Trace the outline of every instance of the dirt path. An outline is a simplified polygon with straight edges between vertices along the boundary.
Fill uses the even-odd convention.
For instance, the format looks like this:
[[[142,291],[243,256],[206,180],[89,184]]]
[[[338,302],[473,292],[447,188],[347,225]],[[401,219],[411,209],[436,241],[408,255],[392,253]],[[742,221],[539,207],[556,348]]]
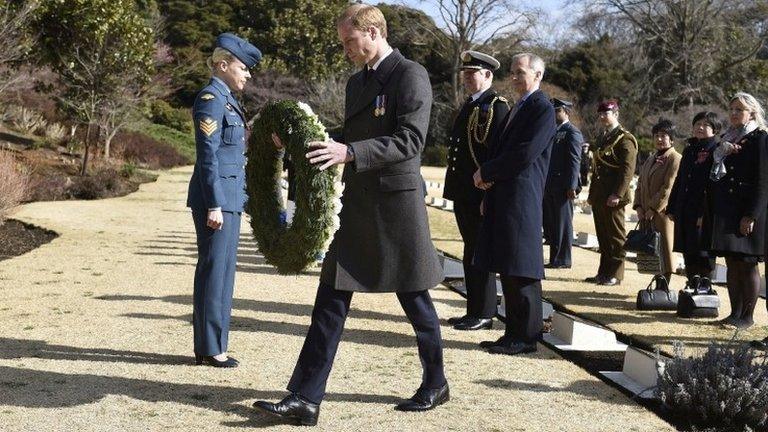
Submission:
[[[191,366],[191,291],[196,252],[191,217],[183,202],[190,168],[163,172],[156,183],[142,185],[140,191],[126,197],[101,201],[36,203],[22,207],[16,218],[57,231],[61,237],[27,254],[0,263],[0,430],[51,431],[243,430],[249,429],[296,430],[255,414],[249,406],[256,398],[281,398],[307,328],[317,281],[317,272],[299,276],[280,276],[263,261],[243,224],[230,344],[231,352],[243,365],[234,371]],[[521,357],[490,356],[476,347],[478,341],[499,337],[501,327],[485,333],[462,333],[443,326],[447,367],[453,399],[448,405],[421,415],[397,414],[391,407],[402,397],[410,396],[420,381],[414,336],[393,295],[357,295],[328,388],[329,394],[322,408],[319,430],[530,431],[595,431],[649,431],[673,430],[669,425],[610,387],[547,350]],[[460,315],[465,302],[443,288],[432,291],[441,318]]]

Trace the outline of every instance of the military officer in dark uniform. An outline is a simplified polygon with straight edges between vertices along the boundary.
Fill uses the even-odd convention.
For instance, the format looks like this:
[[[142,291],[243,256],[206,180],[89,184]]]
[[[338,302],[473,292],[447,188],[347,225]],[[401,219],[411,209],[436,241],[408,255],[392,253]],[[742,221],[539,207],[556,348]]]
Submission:
[[[358,3],[347,7],[337,22],[337,28],[345,53],[361,70],[349,78],[346,89],[345,119],[342,136],[335,140],[309,143],[308,160],[322,170],[337,164],[345,164],[342,178],[345,184],[339,226],[323,263],[316,299],[308,332],[288,386],[290,394],[279,402],[257,401],[253,407],[289,421],[305,425],[316,425],[328,379],[345,324],[354,292],[394,293],[414,329],[422,371],[420,386],[414,396],[395,406],[400,411],[427,411],[447,402],[450,396],[443,363],[443,348],[439,319],[428,291],[445,278],[430,236],[420,171],[420,155],[427,132],[432,102],[432,93],[428,75],[423,66],[407,59],[387,43],[386,19],[377,7]]]
[[[444,191],[444,198],[454,201],[454,214],[464,244],[463,263],[467,293],[467,305],[466,314],[462,317],[447,320],[458,330],[475,330],[492,328],[492,319],[496,313],[496,287],[495,276],[486,271],[478,270],[472,262],[481,220],[480,205],[484,192],[474,186],[473,174],[487,158],[489,139],[507,115],[509,108],[507,101],[491,88],[494,71],[500,67],[499,62],[491,56],[475,51],[464,51],[462,55],[462,74],[465,91],[469,96],[456,117],[449,140],[449,152]]]
[[[592,206],[594,222],[600,250],[600,264],[596,276],[587,278],[587,282],[611,286],[620,284],[624,274],[624,266],[625,252],[623,248],[626,238],[624,207],[630,202],[629,185],[634,175],[638,150],[637,139],[619,124],[619,103],[612,99],[602,102],[598,105],[599,123],[604,132],[597,139],[593,152],[594,156],[591,184],[587,201]]]
[[[572,263],[571,258],[571,251],[573,236],[573,201],[581,190],[580,177],[581,146],[583,142],[582,133],[569,120],[572,103],[555,98],[551,100],[555,110],[557,129],[553,145],[544,195],[543,210],[543,221],[544,237],[548,240],[550,249],[548,268],[570,268]]]
[[[249,69],[261,59],[261,52],[248,42],[232,34],[224,33],[217,38],[216,47],[208,63],[213,75],[209,83],[197,96],[193,109],[196,143],[196,161],[189,185],[187,206],[191,208],[197,236],[198,260],[194,279],[193,312],[194,348],[197,364],[206,364],[216,367],[237,367],[238,361],[226,355],[240,228],[240,220],[246,198],[245,191],[245,114],[231,92],[242,91],[246,82],[250,77]]]

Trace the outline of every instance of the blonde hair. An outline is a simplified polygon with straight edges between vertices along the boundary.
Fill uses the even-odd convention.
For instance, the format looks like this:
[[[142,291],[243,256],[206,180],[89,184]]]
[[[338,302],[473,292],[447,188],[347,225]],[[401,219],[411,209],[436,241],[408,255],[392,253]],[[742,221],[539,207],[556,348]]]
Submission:
[[[745,92],[737,92],[729,101],[729,105],[735,101],[738,101],[750,110],[759,129],[764,130],[768,130],[765,119],[765,112],[762,106],[754,96]]]
[[[207,59],[206,63],[212,74],[216,71],[216,67],[221,61],[232,62],[236,57],[230,52],[222,48],[218,47],[214,49],[214,50],[211,56]]]
[[[357,3],[350,6],[345,9],[336,21],[337,27],[348,22],[357,30],[364,31],[371,27],[376,27],[380,32],[383,38],[387,39],[387,27],[386,20],[382,12],[375,6]]]

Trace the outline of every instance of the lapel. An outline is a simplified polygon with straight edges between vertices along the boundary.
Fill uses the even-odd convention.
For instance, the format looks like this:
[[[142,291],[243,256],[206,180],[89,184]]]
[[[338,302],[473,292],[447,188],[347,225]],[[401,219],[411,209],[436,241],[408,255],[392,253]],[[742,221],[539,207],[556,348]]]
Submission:
[[[245,115],[240,106],[234,97],[229,89],[217,79],[212,78],[209,84],[218,90],[225,98],[227,104],[231,105],[245,123]]]
[[[515,126],[526,118],[531,102],[542,94],[542,90],[538,89],[529,95],[518,108],[516,112],[514,109],[510,110],[504,123],[509,122],[502,135],[502,139],[506,139],[510,132],[515,129]],[[512,116],[511,120],[508,116]]]
[[[372,106],[372,102],[376,96],[380,95],[384,86],[388,81],[395,68],[404,58],[400,53],[398,49],[394,49],[392,53],[384,59],[378,67],[363,85],[362,81],[363,73],[358,73],[356,92],[350,92],[354,101],[349,101],[349,95],[346,95],[348,99],[346,105],[350,108],[346,110],[345,120],[347,120],[364,109]]]

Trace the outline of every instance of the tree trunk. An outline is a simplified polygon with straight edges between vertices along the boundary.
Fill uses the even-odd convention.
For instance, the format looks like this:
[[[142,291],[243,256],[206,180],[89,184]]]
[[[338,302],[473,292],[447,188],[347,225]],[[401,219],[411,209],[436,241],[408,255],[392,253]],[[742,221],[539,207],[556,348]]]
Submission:
[[[84,155],[81,170],[81,176],[85,176],[87,173],[87,166],[89,161],[90,151],[91,123],[88,123],[85,138],[85,144],[84,142],[85,148]]]

